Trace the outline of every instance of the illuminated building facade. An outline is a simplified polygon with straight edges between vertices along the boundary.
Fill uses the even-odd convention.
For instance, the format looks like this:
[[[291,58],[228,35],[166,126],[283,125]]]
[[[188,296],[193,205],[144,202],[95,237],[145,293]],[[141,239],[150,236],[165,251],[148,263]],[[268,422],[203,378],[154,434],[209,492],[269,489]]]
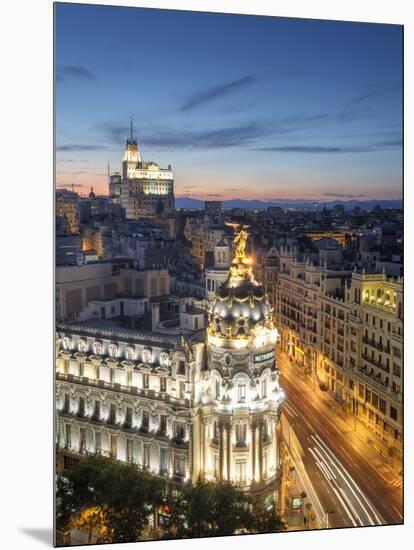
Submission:
[[[170,166],[166,169],[160,168],[157,163],[143,161],[137,144],[137,140],[133,135],[132,122],[131,124],[131,136],[127,139],[122,166],[121,203],[125,210],[127,219],[138,219],[144,217],[152,217],[159,213],[163,212],[167,214],[173,212],[175,205],[173,173]]]
[[[276,292],[276,322],[280,335],[280,345],[293,361],[314,377],[314,388],[320,386],[329,391],[343,407],[380,438],[387,447],[397,454],[401,454],[402,431],[403,345],[403,280],[399,277],[391,277],[383,273],[367,273],[363,270],[336,270],[291,258],[281,270],[278,276]]]
[[[383,273],[353,272],[341,299],[322,285],[321,291],[321,325],[323,352],[321,356],[321,371],[328,387],[338,398],[345,403],[350,411],[396,453],[401,455],[402,436],[403,392],[403,284],[401,278],[389,277]],[[331,342],[332,349],[325,349],[326,342]]]
[[[79,197],[77,193],[64,189],[56,190],[56,202],[55,200],[56,217],[65,220],[68,234],[79,234],[79,214],[78,203]]]
[[[199,339],[200,333],[184,337],[165,333],[160,334],[106,328],[99,322],[57,325],[56,364],[57,447],[59,467],[67,466],[80,455],[100,453],[134,463],[156,475],[166,476],[176,481],[227,480],[255,493],[272,494],[277,491],[281,473],[279,457],[279,415],[284,393],[279,385],[275,354],[277,332],[273,324],[271,307],[264,289],[254,280],[250,258],[245,257],[246,231],[243,227],[235,236],[235,253],[227,280],[214,295],[205,342]]]
[[[252,260],[245,255],[247,235],[246,227],[236,227],[235,256],[231,262],[228,279],[216,292],[211,307],[206,343],[207,351],[207,362],[201,374],[201,379],[195,388],[195,399],[197,407],[193,413],[194,448],[200,450],[194,453],[194,470],[202,479],[227,480],[253,492],[273,492],[277,489],[280,476],[279,447],[279,415],[284,393],[279,384],[275,355],[277,332],[273,323],[271,306],[263,288],[254,278],[252,270]]]
[[[227,279],[229,274],[230,256],[230,247],[226,240],[223,238],[214,246],[214,250],[207,255],[206,256],[205,281],[206,298],[208,302],[213,301],[215,293]]]

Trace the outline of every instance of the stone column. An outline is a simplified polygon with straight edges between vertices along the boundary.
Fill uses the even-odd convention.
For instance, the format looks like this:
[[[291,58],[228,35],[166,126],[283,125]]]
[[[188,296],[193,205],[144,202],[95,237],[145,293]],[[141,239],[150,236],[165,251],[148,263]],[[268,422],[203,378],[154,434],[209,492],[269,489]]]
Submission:
[[[207,469],[207,456],[208,450],[207,445],[208,447],[207,430],[207,419],[203,418],[201,426],[202,426],[202,478],[205,479],[205,477]]]
[[[221,423],[219,426],[219,481],[223,481],[224,469],[224,427]]]
[[[256,425],[252,423],[251,430],[251,443],[252,469],[252,482],[256,481],[255,480],[256,462]]]
[[[232,428],[231,424],[226,425],[227,435],[227,479],[230,483],[231,479],[231,467],[232,453],[231,438],[231,434]]]
[[[258,435],[258,457],[259,477],[259,481],[263,481],[263,422],[262,420],[259,424]]]

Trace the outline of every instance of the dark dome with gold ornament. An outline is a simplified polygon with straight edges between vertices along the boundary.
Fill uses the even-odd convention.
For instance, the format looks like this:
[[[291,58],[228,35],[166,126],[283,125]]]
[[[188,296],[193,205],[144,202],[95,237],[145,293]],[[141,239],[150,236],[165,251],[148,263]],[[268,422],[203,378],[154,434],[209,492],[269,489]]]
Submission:
[[[245,255],[246,242],[248,237],[247,226],[241,226],[237,224],[232,224],[235,229],[234,243],[235,247],[235,256],[231,264],[229,277],[225,283],[219,288],[214,297],[210,312],[209,333],[217,337],[236,338],[243,338],[250,337],[254,329],[258,326],[273,328],[272,315],[272,309],[264,289],[254,278],[252,270],[252,260]]]

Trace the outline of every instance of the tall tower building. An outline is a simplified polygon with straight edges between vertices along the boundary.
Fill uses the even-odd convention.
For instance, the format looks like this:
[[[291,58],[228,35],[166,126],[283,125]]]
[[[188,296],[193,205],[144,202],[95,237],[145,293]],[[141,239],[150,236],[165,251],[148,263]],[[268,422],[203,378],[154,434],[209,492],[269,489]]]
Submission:
[[[131,118],[130,136],[131,137],[127,138],[122,165],[122,176],[124,180],[134,177],[136,168],[138,167],[142,167],[142,160],[138,146],[136,137],[134,137],[133,132],[133,122]]]
[[[206,340],[207,360],[199,382],[196,386],[195,399],[199,406],[193,411],[194,449],[200,449],[199,453],[194,454],[194,475],[206,480],[229,481],[250,492],[270,494],[278,490],[281,469],[279,456],[280,406],[284,399],[284,392],[279,383],[279,373],[275,358],[277,331],[273,323],[271,306],[263,287],[254,279],[251,259],[246,256],[247,226],[233,225],[235,229],[234,256],[230,266],[228,278],[216,292],[212,302]]]
[[[133,134],[133,126],[131,120],[131,132],[126,144],[122,165],[121,203],[125,210],[127,219],[138,219],[144,217],[155,217],[160,210],[167,215],[173,212],[175,205],[173,173],[170,164],[166,169],[162,168],[154,162],[147,162],[142,159],[138,146],[136,137]]]

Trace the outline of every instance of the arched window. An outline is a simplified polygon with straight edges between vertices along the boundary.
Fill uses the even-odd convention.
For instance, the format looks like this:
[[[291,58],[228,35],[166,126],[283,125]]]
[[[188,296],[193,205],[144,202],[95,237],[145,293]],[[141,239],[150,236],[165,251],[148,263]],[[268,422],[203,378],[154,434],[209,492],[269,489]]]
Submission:
[[[131,346],[127,346],[125,355],[127,360],[131,360],[135,359],[135,351],[133,347]]]
[[[117,345],[112,343],[112,344],[109,345],[109,354],[111,358],[112,356],[114,359],[117,355],[118,349]]]

